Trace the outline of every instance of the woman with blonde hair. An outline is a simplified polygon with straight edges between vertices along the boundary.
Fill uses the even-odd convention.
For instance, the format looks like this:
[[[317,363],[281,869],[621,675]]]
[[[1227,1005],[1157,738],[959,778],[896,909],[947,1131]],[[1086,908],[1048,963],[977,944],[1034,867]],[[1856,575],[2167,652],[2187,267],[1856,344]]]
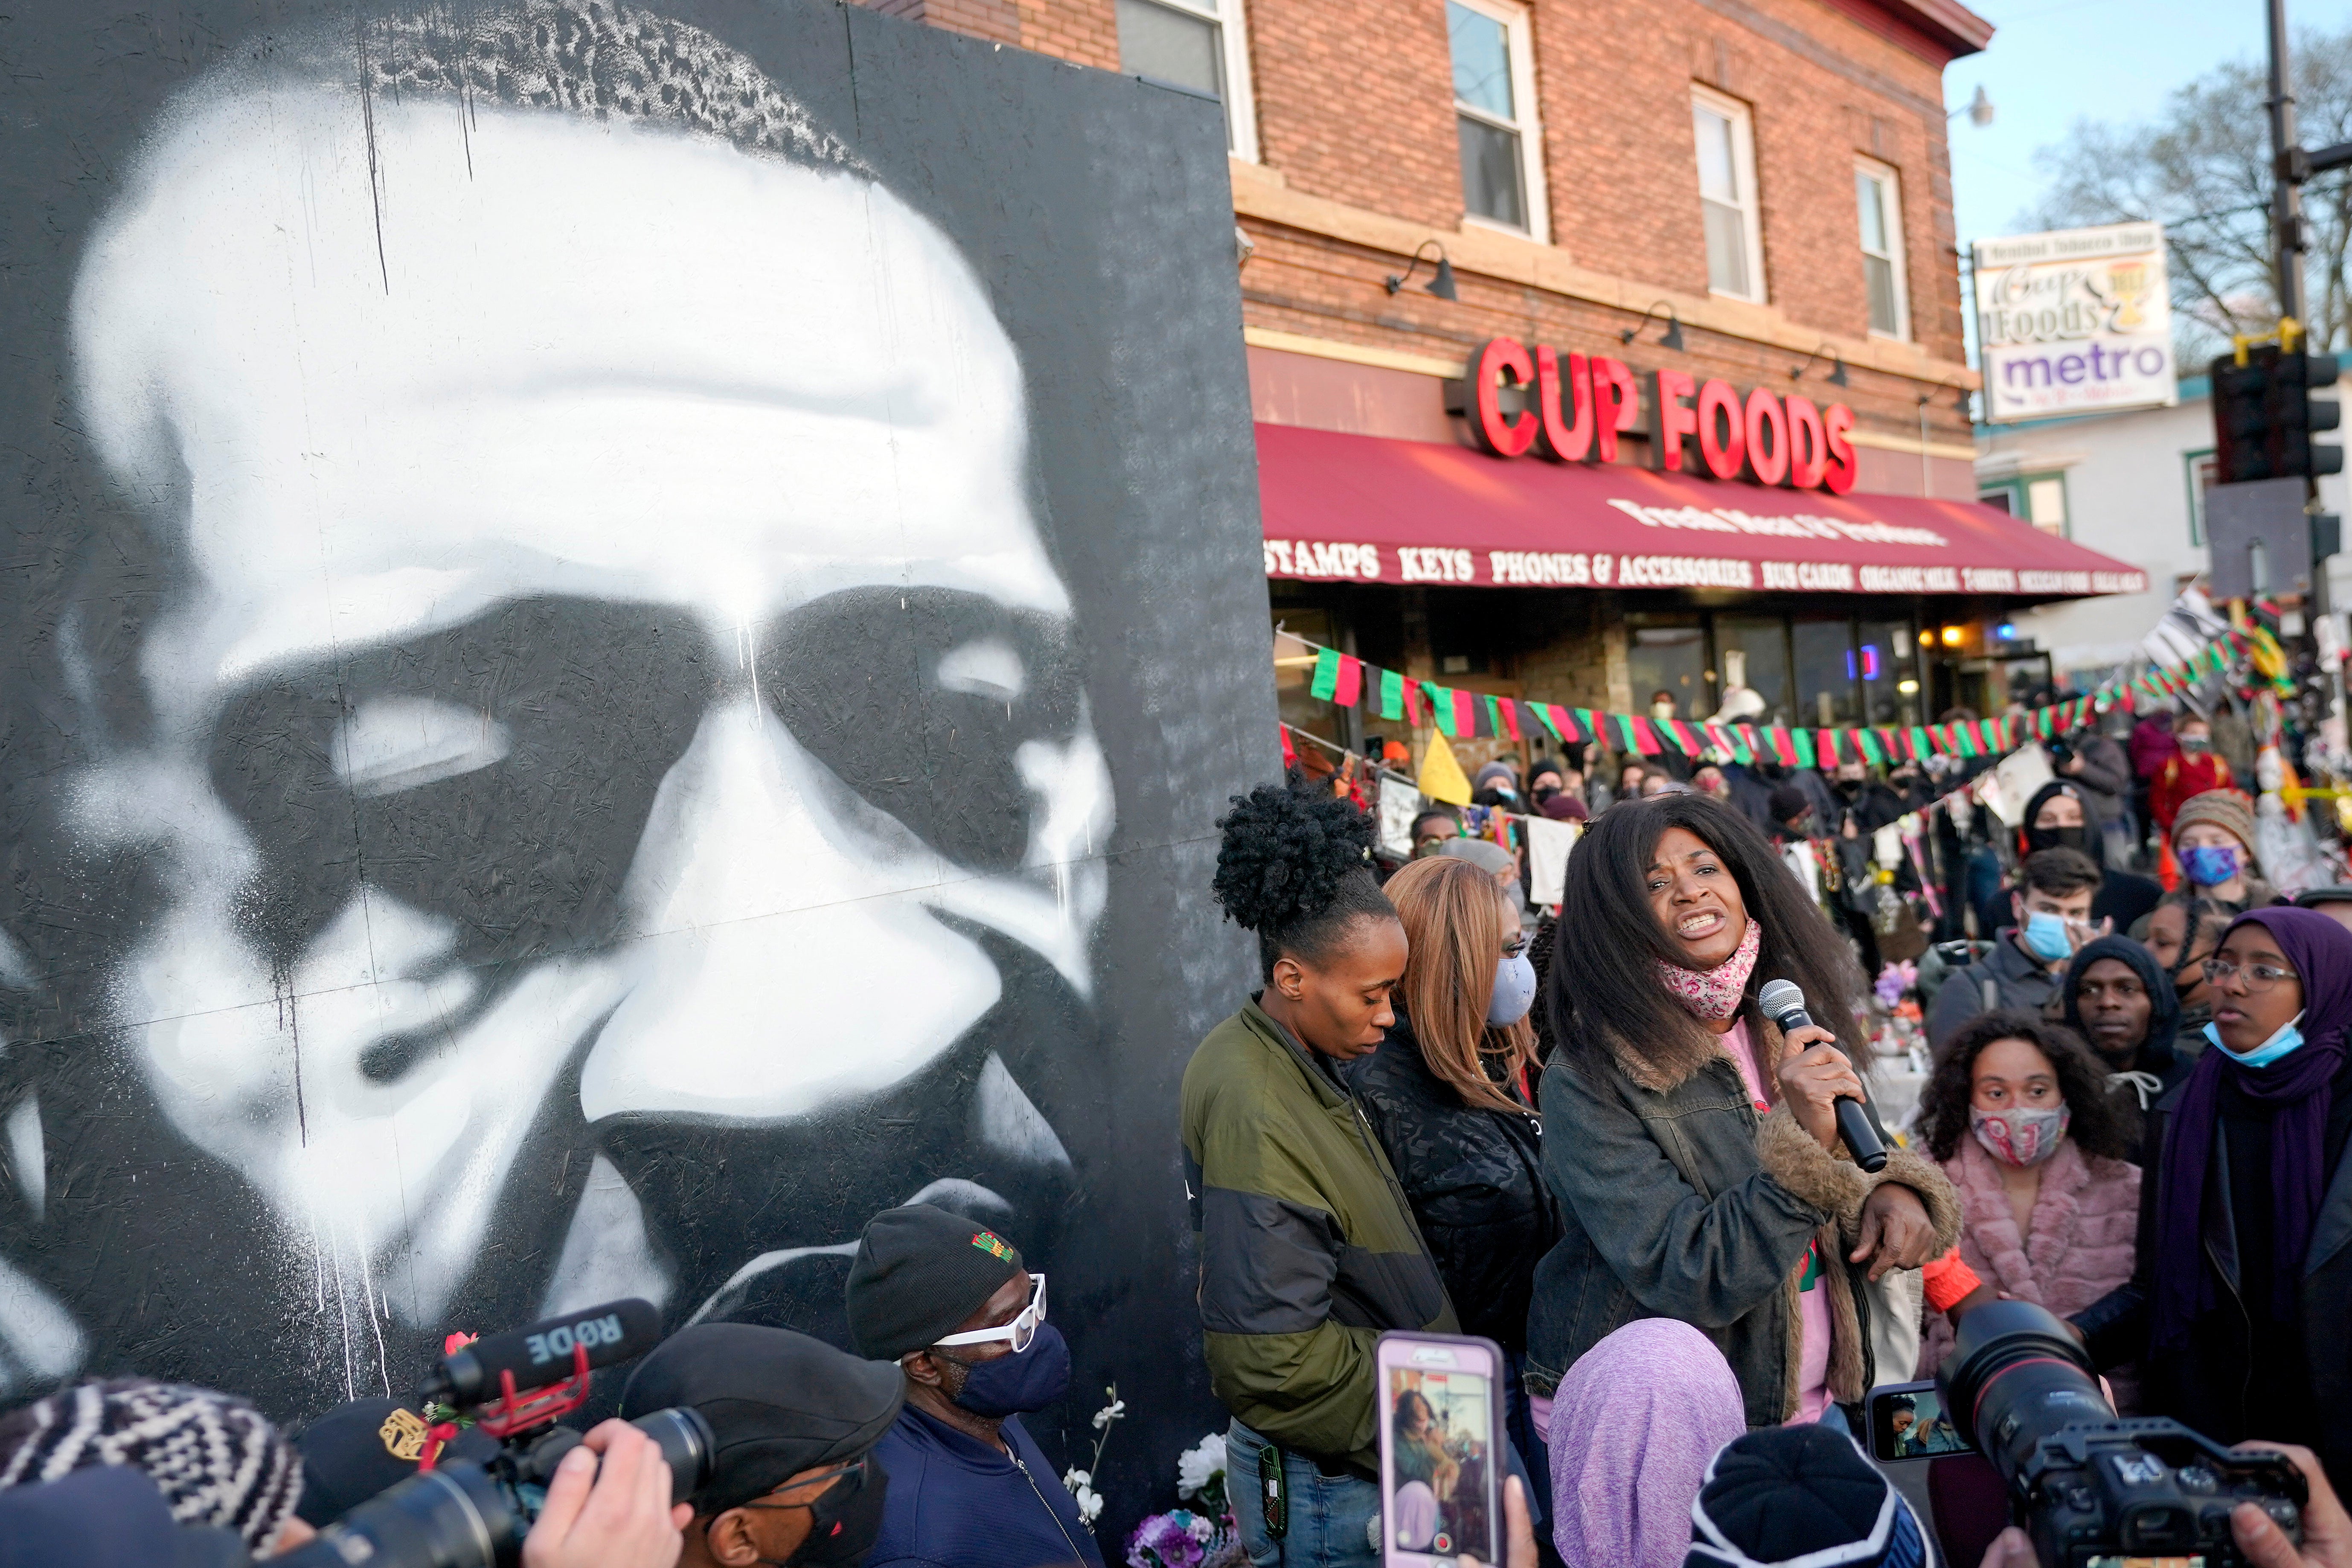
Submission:
[[[1543,1455],[1517,1384],[1536,1264],[1561,1235],[1556,1209],[1542,1173],[1541,1127],[1528,1093],[1536,1037],[1528,1015],[1537,986],[1517,914],[1493,877],[1469,860],[1434,858],[1408,864],[1383,888],[1408,935],[1408,959],[1391,999],[1395,1017],[1380,1047],[1353,1066],[1350,1081],[1388,1156],[1466,1333],[1487,1336],[1503,1348],[1511,1363],[1512,1436],[1520,1455],[1541,1474]]]

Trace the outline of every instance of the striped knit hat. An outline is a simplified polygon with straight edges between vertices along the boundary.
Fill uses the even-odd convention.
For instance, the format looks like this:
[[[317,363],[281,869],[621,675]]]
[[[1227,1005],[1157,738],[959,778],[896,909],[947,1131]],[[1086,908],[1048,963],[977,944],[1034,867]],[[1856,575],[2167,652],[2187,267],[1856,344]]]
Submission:
[[[251,1552],[265,1549],[294,1510],[301,1484],[301,1466],[295,1448],[249,1403],[213,1391],[140,1380],[89,1383],[58,1392],[0,1419],[0,1488],[43,1483],[90,1466],[119,1466],[139,1470],[154,1482],[176,1523],[234,1530]]]

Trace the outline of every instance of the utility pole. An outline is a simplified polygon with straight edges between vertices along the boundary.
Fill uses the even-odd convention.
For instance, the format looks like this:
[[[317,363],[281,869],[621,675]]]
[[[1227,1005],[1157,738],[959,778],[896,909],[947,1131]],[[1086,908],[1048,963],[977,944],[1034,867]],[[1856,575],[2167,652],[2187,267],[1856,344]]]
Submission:
[[[2280,315],[2301,324],[2305,321],[2304,261],[2305,239],[2301,201],[2301,185],[2307,174],[2307,161],[2299,145],[2299,133],[2284,0],[2266,0],[2269,40],[2272,144],[2276,173],[2273,205],[2273,223],[2276,258],[2276,289]]]

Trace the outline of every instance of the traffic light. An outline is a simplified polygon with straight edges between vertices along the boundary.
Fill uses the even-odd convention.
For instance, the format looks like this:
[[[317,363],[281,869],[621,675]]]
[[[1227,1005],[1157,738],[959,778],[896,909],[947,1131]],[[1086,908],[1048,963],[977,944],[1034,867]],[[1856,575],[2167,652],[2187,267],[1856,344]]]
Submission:
[[[2234,353],[2215,359],[2210,372],[2216,435],[2216,482],[2223,484],[2294,477],[2315,477],[2344,471],[2342,447],[2313,441],[2313,433],[2336,429],[2342,413],[2335,400],[2312,397],[2313,389],[2332,386],[2339,373],[2336,355],[2283,351],[2274,343],[2250,347],[2242,364]]]

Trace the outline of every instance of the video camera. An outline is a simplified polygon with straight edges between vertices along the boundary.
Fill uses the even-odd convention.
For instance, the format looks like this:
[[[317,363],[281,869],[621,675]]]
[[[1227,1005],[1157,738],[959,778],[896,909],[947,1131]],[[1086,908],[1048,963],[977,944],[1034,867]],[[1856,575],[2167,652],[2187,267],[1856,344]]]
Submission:
[[[2013,1521],[2025,1527],[2044,1568],[2089,1568],[2099,1563],[2159,1560],[2202,1563],[2208,1568],[2237,1568],[2244,1563],[2231,1534],[2230,1514],[2241,1503],[2254,1503],[2299,1545],[2308,1488],[2301,1472],[2282,1454],[2238,1454],[2168,1418],[2119,1418],[2103,1394],[2085,1352],[2071,1331],[2044,1308],[2022,1301],[1999,1301],[1970,1309],[1958,1325],[1956,1344],[1933,1384],[1881,1387],[1871,1394],[1872,1451],[1882,1462],[1925,1458],[1974,1449],[1990,1462],[2007,1489]]]
[[[633,1359],[653,1348],[660,1337],[658,1311],[646,1301],[625,1299],[476,1341],[442,1358],[420,1384],[419,1404],[474,1412],[474,1426],[501,1442],[500,1453],[484,1464],[420,1462],[419,1471],[327,1526],[315,1542],[271,1563],[280,1568],[500,1568],[519,1563],[524,1539],[545,1502],[547,1486],[562,1457],[582,1442],[581,1435],[552,1423],[586,1402],[592,1370]],[[673,1500],[684,1501],[709,1476],[714,1438],[707,1421],[694,1409],[676,1406],[642,1416],[632,1424],[656,1441],[673,1475]]]

